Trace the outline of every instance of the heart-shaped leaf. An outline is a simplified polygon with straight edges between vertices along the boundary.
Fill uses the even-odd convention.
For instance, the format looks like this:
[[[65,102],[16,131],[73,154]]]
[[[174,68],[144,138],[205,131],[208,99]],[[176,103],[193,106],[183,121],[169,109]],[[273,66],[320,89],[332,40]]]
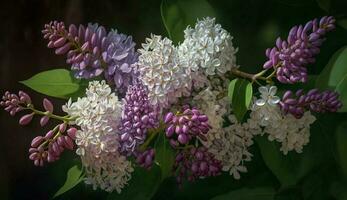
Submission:
[[[88,85],[88,81],[74,78],[73,74],[69,71],[65,69],[55,69],[53,70],[45,71],[37,74],[27,80],[21,81],[21,83],[38,92],[49,96],[66,99],[70,98],[74,98],[80,96],[85,92],[85,89]]]

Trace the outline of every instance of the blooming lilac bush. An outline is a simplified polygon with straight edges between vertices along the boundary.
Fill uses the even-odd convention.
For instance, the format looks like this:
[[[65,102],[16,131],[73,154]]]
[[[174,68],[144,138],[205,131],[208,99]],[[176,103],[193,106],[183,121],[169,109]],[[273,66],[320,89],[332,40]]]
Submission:
[[[236,54],[239,48],[234,47],[231,34],[220,25],[215,18],[206,17],[197,21],[195,25],[184,30],[184,40],[176,45],[169,38],[152,34],[137,51],[131,37],[112,30],[107,32],[105,28],[96,24],[66,26],[63,22],[54,21],[44,26],[43,37],[48,40],[48,48],[54,48],[57,55],[66,54],[66,62],[71,68],[72,75],[58,79],[77,88],[75,92],[66,92],[66,97],[70,97],[62,109],[66,114],[62,116],[54,114],[55,108],[50,100],[45,98],[42,103],[44,110],[37,109],[28,94],[21,90],[17,95],[6,91],[0,104],[12,116],[25,112],[18,124],[26,125],[33,121],[33,116],[40,116],[40,126],[48,126],[49,120],[57,123],[45,134],[34,137],[29,148],[29,158],[37,167],[57,161],[65,150],[73,150],[80,159],[83,173],[79,179],[97,189],[120,193],[132,184],[132,180],[139,168],[143,168],[149,173],[159,165],[163,179],[175,176],[177,182],[181,187],[187,181],[193,181],[221,175],[225,172],[233,177],[230,181],[241,179],[241,173],[248,172],[248,165],[252,160],[256,143],[262,148],[260,140],[281,146],[275,151],[279,157],[305,152],[305,146],[310,143],[311,125],[316,121],[318,114],[329,112],[337,112],[343,105],[338,92],[331,90],[305,89],[283,91],[287,84],[304,83],[308,80],[307,65],[314,63],[325,38],[335,27],[335,19],[331,16],[326,16],[319,19],[311,20],[304,25],[294,26],[289,32],[287,40],[277,39],[275,47],[265,50],[267,59],[261,71],[255,74],[244,72],[236,62]],[[36,80],[34,76],[25,83],[35,90],[42,91],[33,84]],[[43,76],[53,73],[52,79],[63,75],[45,71]],[[91,80],[103,74],[100,80]],[[86,88],[81,85],[86,82],[89,84]]]

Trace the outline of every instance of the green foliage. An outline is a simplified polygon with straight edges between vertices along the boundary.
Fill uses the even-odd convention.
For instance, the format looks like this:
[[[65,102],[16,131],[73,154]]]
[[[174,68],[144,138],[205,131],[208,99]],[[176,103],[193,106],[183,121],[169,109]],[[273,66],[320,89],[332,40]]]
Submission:
[[[171,147],[169,143],[169,140],[166,138],[165,133],[159,133],[159,135],[154,146],[156,154],[155,157],[155,163],[160,167],[161,171],[161,176],[162,180],[172,175],[172,170],[173,164],[175,160],[175,153],[173,149]]]
[[[295,185],[297,182],[297,177],[295,177],[296,171],[295,167],[296,163],[295,163],[288,157],[284,156],[282,152],[279,151],[279,146],[278,144],[274,142],[270,142],[266,137],[262,136],[263,137],[258,137],[257,136],[256,141],[259,146],[262,156],[265,162],[270,169],[275,175],[284,187]]]
[[[311,128],[311,134],[310,143],[304,147],[303,152],[299,154],[294,152],[290,152],[285,156],[280,150],[279,143],[275,142],[276,141],[271,142],[265,137],[267,136],[256,137],[256,141],[260,149],[263,158],[266,164],[278,179],[280,181],[282,188],[285,188],[296,185],[300,181],[312,170],[320,166],[324,163],[330,163],[332,158],[330,148],[331,148],[330,144],[324,134],[321,125],[318,120]]]
[[[338,26],[339,25],[345,29],[347,29],[347,18],[344,18],[337,21]]]
[[[247,188],[243,188],[236,190],[230,192],[226,194],[217,196],[211,199],[212,200],[231,200],[229,199],[238,200],[255,200],[253,199],[260,200],[273,200],[275,196],[275,191],[273,188],[267,187],[261,187],[257,188],[251,188],[253,189]]]
[[[82,174],[82,170],[76,165],[69,169],[67,173],[67,177],[65,182],[63,186],[55,193],[54,198],[59,196],[72,189],[73,188],[82,181],[84,176]]]
[[[252,86],[252,85],[248,80],[244,79],[235,79],[230,82],[228,89],[228,95],[231,100],[233,107],[233,111],[238,121],[242,121],[242,120],[248,109],[251,102],[253,93]]]
[[[331,4],[331,0],[316,0],[320,8],[327,12],[331,11],[330,10]]]
[[[338,200],[347,200],[347,184],[342,182],[335,182],[331,185],[330,189],[331,193],[334,197],[335,198]]]
[[[338,161],[342,172],[345,176],[345,177],[347,181],[347,130],[347,120],[339,125],[336,131],[335,138],[336,146],[336,150],[338,158],[337,159]]]
[[[211,17],[215,17],[216,15],[214,10],[209,3],[205,0],[163,0],[161,4],[161,12],[162,20],[167,31],[170,39],[176,43],[182,42],[184,37],[184,31],[188,25],[194,25],[197,20],[207,16]]]
[[[21,83],[34,90],[38,92],[49,96],[66,99],[81,96],[84,92],[89,82],[83,80],[75,79],[71,71],[64,69],[55,69],[53,70],[45,71],[37,74],[27,80],[21,81]]]
[[[340,48],[334,55],[333,55],[329,61],[329,62],[319,76],[316,82],[316,86],[321,89],[330,89],[335,91],[339,93],[340,95],[340,99],[343,103],[343,107],[338,111],[342,112],[346,112],[347,110],[347,46]]]
[[[119,194],[115,191],[108,196],[108,200],[147,200],[151,199],[157,190],[160,184],[162,179],[161,176],[161,172],[159,167],[155,165],[153,165],[151,169],[147,170],[143,168],[136,168],[134,172],[132,173],[132,177],[127,186],[125,186],[120,194]]]

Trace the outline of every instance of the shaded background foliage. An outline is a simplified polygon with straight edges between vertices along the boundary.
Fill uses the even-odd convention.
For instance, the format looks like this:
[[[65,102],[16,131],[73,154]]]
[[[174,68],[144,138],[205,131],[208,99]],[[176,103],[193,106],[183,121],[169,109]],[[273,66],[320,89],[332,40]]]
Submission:
[[[88,0],[84,1],[80,0],[60,1],[17,0],[1,2],[0,13],[2,24],[0,31],[0,92],[23,90],[31,91],[19,84],[18,80],[24,80],[39,72],[57,67],[66,66],[63,56],[56,56],[53,51],[46,48],[40,32],[44,24],[52,20],[63,20],[66,24],[95,22],[109,28],[115,28],[124,33],[132,35],[139,48],[141,42],[152,33],[167,35],[161,19],[160,10],[160,0],[132,0],[122,1],[106,0],[96,1]],[[209,2],[216,12],[218,22],[234,36],[234,45],[240,48],[237,55],[238,63],[245,71],[252,72],[258,71],[266,59],[264,51],[267,47],[272,47],[277,36],[286,37],[289,30],[294,24],[303,24],[307,21],[316,17],[325,16],[328,12],[339,19],[347,18],[347,0],[210,0]],[[344,114],[326,115],[314,128],[320,130],[317,141],[324,142],[311,150],[316,152],[314,159],[323,161],[301,179],[299,189],[295,186],[288,187],[281,190],[280,183],[264,162],[257,146],[253,145],[254,160],[247,165],[250,172],[244,175],[240,181],[236,181],[227,175],[186,185],[180,191],[171,179],[165,180],[155,195],[153,199],[209,199],[217,195],[225,193],[242,185],[250,187],[260,185],[264,187],[273,185],[282,192],[277,199],[298,199],[302,197],[306,199],[334,199],[325,190],[330,190],[331,185],[326,185],[325,177],[339,182],[339,166],[336,164],[339,156],[334,151],[334,128],[337,122],[347,119]],[[42,168],[34,167],[32,163],[28,158],[27,150],[34,135],[45,133],[38,125],[34,123],[25,128],[19,126],[16,119],[10,118],[6,112],[0,112],[0,126],[1,130],[0,151],[0,199],[49,199],[64,182],[66,172],[73,163],[77,163],[78,159],[73,154],[65,153],[59,162]],[[347,45],[347,30],[338,25],[336,31],[328,34],[328,39],[323,45],[320,53],[317,57],[317,62],[309,67],[310,74],[319,74],[334,52],[343,46]],[[108,194],[98,191],[94,192],[87,186],[80,184],[74,189],[65,194],[60,199],[76,199],[80,198],[89,199],[106,198]],[[39,103],[43,95],[32,92],[33,100]],[[339,132],[347,132],[346,126],[341,126]],[[262,188],[260,192],[269,192],[268,188]],[[318,171],[322,175],[318,177],[314,176]],[[285,163],[284,165],[296,165],[296,163]],[[55,100],[60,105],[65,101]],[[316,186],[309,192],[314,182]],[[310,148],[305,146],[304,151]],[[238,194],[229,194],[233,196]]]

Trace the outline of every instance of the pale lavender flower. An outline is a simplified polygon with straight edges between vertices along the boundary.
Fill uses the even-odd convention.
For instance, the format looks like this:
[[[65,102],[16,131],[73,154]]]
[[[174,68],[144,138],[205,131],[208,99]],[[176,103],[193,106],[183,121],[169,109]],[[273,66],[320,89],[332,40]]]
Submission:
[[[135,44],[130,36],[127,36],[123,34],[118,34],[116,30],[113,30],[107,33],[104,27],[96,24],[90,24],[86,27],[82,25],[77,26],[72,23],[67,30],[63,22],[55,21],[45,25],[45,29],[41,32],[44,34],[44,38],[49,40],[48,47],[51,48],[56,48],[55,54],[67,54],[67,58],[66,62],[71,65],[71,69],[74,71],[77,78],[91,78],[104,74],[109,83],[115,85],[120,92],[125,92],[127,87],[135,81],[137,76],[135,64],[138,59],[138,54],[134,51]]]

